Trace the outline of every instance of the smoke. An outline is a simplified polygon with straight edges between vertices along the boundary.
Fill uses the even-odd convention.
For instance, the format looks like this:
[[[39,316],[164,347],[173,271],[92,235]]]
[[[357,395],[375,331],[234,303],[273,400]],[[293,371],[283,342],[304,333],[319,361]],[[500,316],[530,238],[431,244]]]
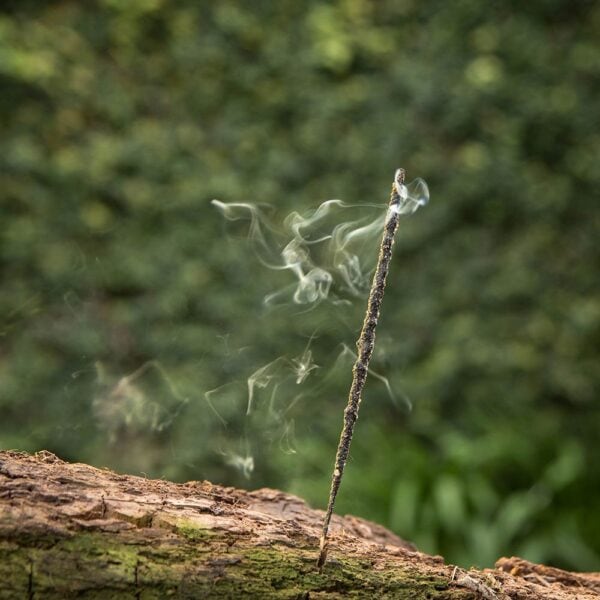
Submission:
[[[244,220],[248,222],[247,236],[258,258],[263,266],[274,271],[287,271],[293,275],[294,283],[282,286],[264,296],[264,303],[269,306],[293,303],[299,305],[315,305],[328,299],[337,302],[348,296],[353,297],[362,296],[368,292],[369,277],[373,270],[375,257],[370,256],[365,260],[365,248],[372,248],[381,232],[385,217],[381,205],[348,205],[339,200],[328,200],[315,209],[302,213],[295,211],[286,216],[279,227],[270,222],[265,212],[254,205],[247,203],[227,204],[213,199],[213,205],[230,221]],[[358,219],[347,220],[347,215],[359,212],[364,213]]]
[[[107,432],[110,442],[114,443],[123,431],[136,432],[161,432],[170,427],[189,399],[181,394],[160,362],[153,360],[145,363],[129,374],[119,377],[110,374],[100,361],[95,363],[96,376],[98,391],[92,402],[92,410],[99,426]],[[73,377],[79,374],[74,372]]]
[[[281,225],[277,226],[268,219],[265,209],[250,203],[225,203],[214,199],[212,203],[228,221],[244,221],[248,222],[247,235],[261,263],[267,268],[277,271],[288,271],[294,276],[295,283],[282,287],[267,294],[264,298],[264,303],[269,306],[290,303],[301,305],[315,305],[327,300],[340,304],[367,295],[377,256],[375,250],[387,216],[383,204],[367,204],[349,205],[340,200],[334,199],[325,201],[315,209],[303,212],[293,211],[284,218]],[[420,178],[407,185],[395,183],[400,201],[389,209],[402,214],[411,214],[428,202],[429,192],[426,183]]]
[[[347,345],[343,343],[340,345],[341,349],[332,368],[332,372],[341,369],[348,372],[354,364],[357,358],[357,354]],[[397,394],[391,385],[388,378],[369,367],[368,372],[370,378],[374,378],[383,385],[387,396],[394,406],[399,407],[399,399]],[[399,392],[400,398],[406,410],[412,410],[412,403],[409,397],[405,393]]]
[[[214,351],[223,367],[222,373],[236,373],[227,380],[215,380],[212,389],[201,388],[197,396],[185,381],[179,382],[190,396],[182,393],[161,361],[150,360],[125,373],[98,360],[73,374],[65,390],[87,378],[79,376],[91,371],[94,384],[92,409],[96,424],[113,444],[143,439],[159,445],[167,439],[164,433],[176,423],[183,423],[181,416],[200,411],[204,447],[209,449],[227,466],[249,479],[264,456],[273,451],[289,456],[299,452],[301,436],[306,434],[308,414],[319,418],[321,398],[344,402],[356,354],[351,349],[359,323],[348,309],[363,306],[369,291],[383,229],[390,210],[409,215],[428,201],[428,189],[421,179],[407,185],[396,183],[399,202],[391,207],[384,204],[348,204],[336,199],[325,201],[313,209],[293,211],[282,217],[272,206],[241,202],[227,203],[213,199],[212,204],[223,217],[229,234],[244,237],[256,261],[273,276],[264,288],[263,305],[269,309],[277,306],[277,311],[266,310],[257,318],[281,317],[289,308],[290,330],[284,334],[289,348],[271,361],[267,353],[259,363],[254,338],[235,339],[256,329],[244,327],[216,335]],[[370,368],[372,383],[368,394],[388,399],[396,407],[410,408],[410,400],[393,389],[386,375]],[[85,319],[91,305],[80,298],[75,291],[67,291],[63,297],[65,308],[76,320]],[[31,298],[18,309],[19,314],[35,309],[39,299]],[[8,325],[0,328],[0,336],[4,333]],[[190,406],[190,397],[198,399]],[[10,314],[8,320],[20,317]]]
[[[211,202],[229,223],[233,223],[237,234],[242,231],[259,262],[282,280],[262,298],[267,307],[302,306],[311,311],[324,302],[338,306],[351,306],[368,296],[382,232],[390,210],[403,215],[411,214],[428,202],[429,193],[425,181],[418,179],[409,184],[395,183],[398,201],[388,208],[383,204],[350,205],[336,199],[323,202],[317,208],[304,211],[293,211],[283,218],[270,219],[275,212],[271,207],[249,203],[227,203],[217,200]],[[314,413],[316,407],[304,405],[331,393],[345,397],[356,355],[342,339],[351,332],[337,324],[335,346],[324,351],[323,344],[314,345],[318,333],[314,331],[301,351],[282,355],[249,370],[244,380],[226,384],[205,392],[204,397],[228,446],[220,451],[226,463],[249,478],[255,467],[255,452],[259,445],[277,448],[285,454],[296,454],[296,418],[308,409]],[[387,397],[394,406],[410,410],[411,402],[405,395],[394,391],[387,377],[373,369],[369,369],[376,395]],[[306,311],[294,312],[295,327]],[[335,309],[336,319],[341,312]],[[340,388],[341,380],[347,382]]]
[[[253,456],[249,455],[244,456],[234,453],[225,453],[225,463],[229,466],[240,471],[246,479],[249,479],[254,470],[255,465]]]
[[[394,186],[400,198],[400,202],[392,206],[391,209],[398,214],[413,214],[419,208],[426,205],[429,200],[429,190],[425,181],[421,178],[417,178],[407,185],[399,183],[398,172],[395,178]]]

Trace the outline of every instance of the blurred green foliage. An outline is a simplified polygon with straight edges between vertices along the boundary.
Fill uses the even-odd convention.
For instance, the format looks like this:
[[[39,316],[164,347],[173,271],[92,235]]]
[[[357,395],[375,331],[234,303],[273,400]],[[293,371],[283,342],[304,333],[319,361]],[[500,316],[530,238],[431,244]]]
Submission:
[[[149,0],[42,1],[4,0],[0,7],[0,416],[0,448],[50,449],[64,458],[176,479],[199,478],[245,486],[271,485],[299,494],[318,507],[325,505],[350,369],[333,370],[318,394],[299,403],[285,429],[265,433],[262,420],[249,424],[229,384],[244,386],[249,373],[278,356],[298,356],[314,331],[314,362],[325,368],[342,342],[351,346],[361,319],[362,301],[343,309],[326,303],[301,316],[293,308],[263,311],[260,299],[280,283],[282,275],[261,269],[239,230],[230,231],[208,201],[273,203],[279,216],[337,197],[349,202],[385,202],[395,167],[426,179],[432,192],[432,205],[402,223],[380,326],[374,368],[414,402],[412,413],[392,405],[378,381],[370,379],[337,509],[380,521],[428,552],[438,552],[455,563],[489,565],[504,553],[578,569],[600,570],[600,458],[598,245],[600,25],[600,4],[585,0],[539,0],[516,2],[382,0],[217,2]],[[218,388],[221,422],[204,397],[205,391]],[[247,481],[241,461],[252,456],[255,470]],[[241,439],[237,458],[222,450]]]

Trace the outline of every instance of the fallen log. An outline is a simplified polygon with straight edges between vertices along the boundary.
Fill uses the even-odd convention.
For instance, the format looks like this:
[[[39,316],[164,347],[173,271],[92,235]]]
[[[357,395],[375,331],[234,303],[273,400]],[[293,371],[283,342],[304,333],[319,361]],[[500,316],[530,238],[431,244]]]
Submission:
[[[275,490],[263,489],[251,492],[200,482],[179,484],[119,474],[82,464],[70,464],[45,451],[32,455],[9,451],[0,452],[0,599],[94,598],[135,599],[168,598],[337,598],[524,599],[600,599],[600,574],[576,574],[515,559],[501,559],[494,569],[468,571],[446,564],[441,557],[426,555],[379,525],[351,516],[332,518],[329,560],[321,572],[315,567],[323,512],[309,508],[301,499]]]

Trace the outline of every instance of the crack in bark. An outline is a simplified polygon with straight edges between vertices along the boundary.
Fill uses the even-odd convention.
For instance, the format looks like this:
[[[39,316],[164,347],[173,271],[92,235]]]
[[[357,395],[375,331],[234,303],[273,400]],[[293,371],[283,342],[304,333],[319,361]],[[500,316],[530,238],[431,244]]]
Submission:
[[[136,562],[134,572],[134,580],[135,590],[136,588],[135,596],[136,600],[140,600],[142,591],[140,588],[139,583],[139,569],[140,563],[139,558]]]
[[[33,577],[34,561],[32,560],[31,559],[29,567],[28,582],[28,600],[33,600],[34,596],[34,592],[33,588],[34,586]]]

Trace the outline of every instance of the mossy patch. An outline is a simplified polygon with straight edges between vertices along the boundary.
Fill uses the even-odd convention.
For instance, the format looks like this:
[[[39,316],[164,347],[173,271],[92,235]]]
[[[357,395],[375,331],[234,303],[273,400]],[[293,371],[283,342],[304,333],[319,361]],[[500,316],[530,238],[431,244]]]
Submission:
[[[188,520],[179,520],[176,525],[176,533],[181,536],[190,541],[208,541],[219,536],[213,529],[211,529],[200,527],[197,522]]]
[[[160,598],[172,596],[180,598],[395,598],[399,599],[428,598],[474,598],[473,594],[465,590],[449,590],[447,580],[411,569],[400,568],[392,563],[375,570],[370,560],[353,557],[330,561],[321,573],[315,567],[316,551],[277,545],[265,547],[251,546],[239,540],[231,546],[227,537],[186,523],[177,529],[181,537],[142,540],[124,535],[84,532],[58,542],[51,548],[20,547],[13,543],[3,542],[0,546],[0,597],[32,590],[41,597],[48,598]]]

